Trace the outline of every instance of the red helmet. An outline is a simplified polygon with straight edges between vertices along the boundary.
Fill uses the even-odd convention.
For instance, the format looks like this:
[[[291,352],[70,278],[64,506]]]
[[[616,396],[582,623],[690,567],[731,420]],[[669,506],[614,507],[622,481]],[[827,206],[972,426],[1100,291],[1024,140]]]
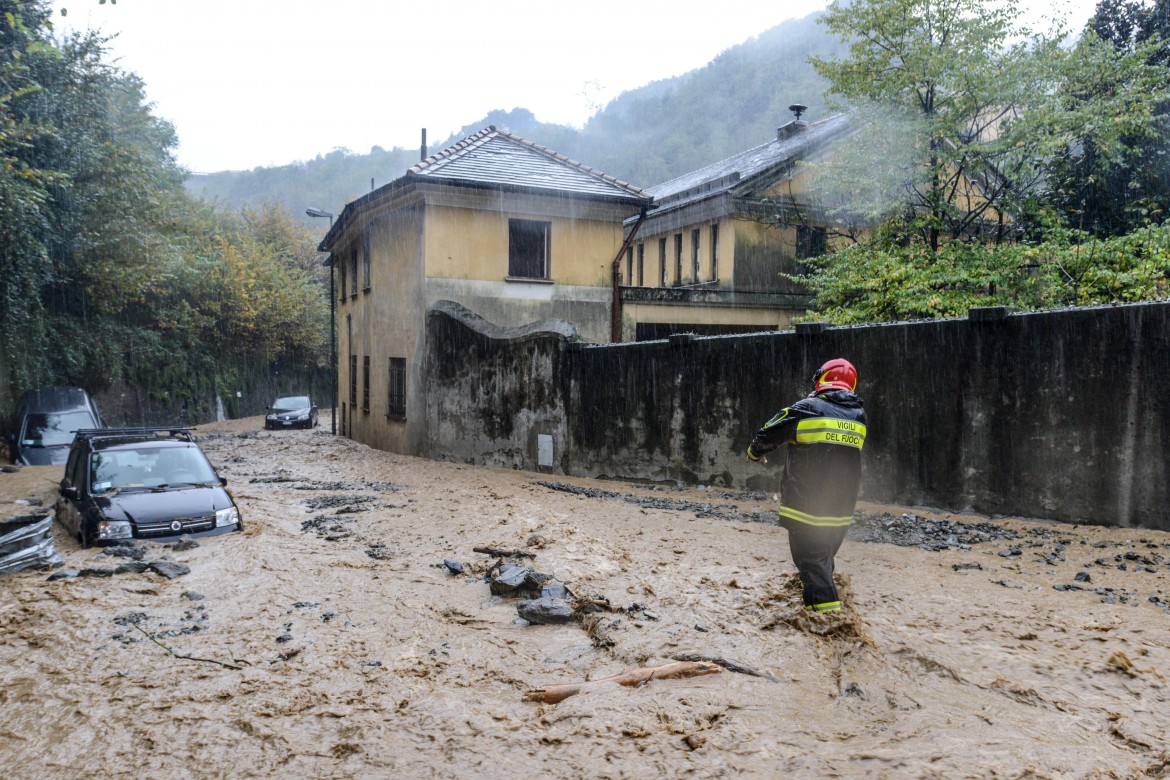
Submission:
[[[813,377],[813,393],[834,389],[850,391],[854,391],[857,385],[858,375],[854,366],[848,360],[837,358],[824,363],[816,372]]]

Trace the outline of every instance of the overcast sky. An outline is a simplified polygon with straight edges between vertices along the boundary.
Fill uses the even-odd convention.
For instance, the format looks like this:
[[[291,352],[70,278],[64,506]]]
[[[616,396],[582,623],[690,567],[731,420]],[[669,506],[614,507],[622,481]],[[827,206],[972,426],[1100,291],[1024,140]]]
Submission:
[[[54,0],[54,8],[67,8],[67,17],[55,16],[57,27],[96,28],[114,37],[109,46],[119,66],[142,77],[156,114],[173,122],[179,135],[178,161],[196,173],[287,164],[341,148],[365,154],[372,146],[417,148],[425,126],[431,146],[495,109],[528,108],[541,121],[581,127],[600,107],[624,91],[701,67],[721,52],[791,18],[800,18],[827,6],[829,0],[601,0],[510,0],[426,2],[375,0],[119,0],[114,4],[88,0]],[[1058,5],[1069,14],[1069,26],[1079,31],[1095,6],[1095,0],[1063,0]],[[1023,0],[1034,20],[1051,13],[1049,0]]]

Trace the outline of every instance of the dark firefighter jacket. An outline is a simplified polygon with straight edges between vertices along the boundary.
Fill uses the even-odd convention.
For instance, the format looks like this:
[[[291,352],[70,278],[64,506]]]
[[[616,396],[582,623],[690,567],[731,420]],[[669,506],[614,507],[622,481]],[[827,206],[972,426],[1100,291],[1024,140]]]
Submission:
[[[788,444],[781,486],[781,506],[779,512],[782,524],[797,522],[815,526],[848,526],[851,522],[860,485],[862,448],[866,437],[866,417],[861,399],[851,391],[829,390],[801,400],[779,412],[756,433],[748,449],[748,457],[755,460],[784,444]]]

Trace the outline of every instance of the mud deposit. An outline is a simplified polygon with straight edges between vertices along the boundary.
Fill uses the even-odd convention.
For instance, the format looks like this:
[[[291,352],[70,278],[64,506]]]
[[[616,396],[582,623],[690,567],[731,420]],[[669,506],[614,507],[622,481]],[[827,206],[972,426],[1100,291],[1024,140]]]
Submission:
[[[49,578],[51,571],[23,571],[0,579],[0,764],[4,778],[148,777],[160,780],[198,777],[377,778],[408,777],[674,778],[679,777],[1157,777],[1169,775],[1170,534],[941,514],[899,507],[866,506],[837,562],[847,610],[840,617],[804,615],[784,532],[771,523],[772,496],[714,489],[677,489],[476,468],[380,453],[318,430],[263,432],[260,418],[200,428],[202,445],[229,480],[247,524],[244,532],[178,545],[144,544],[142,558],[83,549],[57,531],[56,544],[68,570],[111,570],[105,575]],[[485,577],[502,557],[475,548],[530,553],[507,561],[549,575],[572,595],[579,619],[556,625],[529,625],[518,619],[517,598],[493,596]],[[42,467],[0,474],[0,513],[27,515],[30,499],[52,504],[59,469]],[[599,683],[632,670],[690,663],[719,663],[719,672],[648,680],[636,685]],[[556,705],[523,700],[530,691],[597,680]]]

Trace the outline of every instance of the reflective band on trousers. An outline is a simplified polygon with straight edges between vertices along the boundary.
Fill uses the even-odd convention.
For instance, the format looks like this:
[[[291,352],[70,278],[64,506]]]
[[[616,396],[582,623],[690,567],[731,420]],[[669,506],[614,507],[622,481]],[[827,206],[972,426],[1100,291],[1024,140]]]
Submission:
[[[806,610],[824,613],[825,612],[841,611],[841,601],[832,601],[805,607]]]
[[[794,439],[795,443],[804,444],[824,443],[850,446],[859,449],[863,447],[866,436],[866,426],[860,423],[842,419],[822,417],[802,420],[798,423],[796,435]]]
[[[851,524],[852,520],[852,516],[832,517],[814,516],[786,506],[781,505],[778,511],[779,515],[808,525],[828,527],[847,526]]]

